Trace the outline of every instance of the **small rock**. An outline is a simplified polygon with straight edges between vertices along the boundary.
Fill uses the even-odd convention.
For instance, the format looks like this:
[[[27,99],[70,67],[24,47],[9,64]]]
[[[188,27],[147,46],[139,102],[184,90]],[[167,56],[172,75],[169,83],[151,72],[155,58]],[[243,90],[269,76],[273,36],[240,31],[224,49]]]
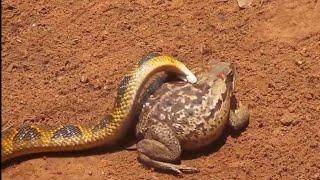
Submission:
[[[89,173],[88,171],[88,175],[92,176],[93,173],[90,171]]]
[[[320,173],[315,173],[317,174],[314,174],[312,178],[318,180],[320,179]]]
[[[280,123],[284,126],[295,125],[299,123],[299,117],[296,115],[292,113],[286,113],[286,115],[285,113],[281,119],[280,118]]]
[[[295,60],[295,64],[299,66],[303,64],[303,61],[299,60]]]
[[[240,8],[249,8],[250,7],[253,0],[238,0],[238,4]]]
[[[271,83],[268,83],[268,88],[275,88],[275,85]]]
[[[229,167],[233,168],[237,168],[245,166],[245,162],[243,161],[238,161],[236,162],[231,163],[230,162]]]
[[[307,48],[306,50],[306,47],[303,47],[302,50],[304,52],[306,52]]]
[[[282,125],[287,126],[288,126],[292,123],[291,119],[286,118],[282,118],[280,121]]]
[[[282,116],[283,115],[283,111],[281,110],[277,110],[276,113],[278,116]]]
[[[106,52],[95,52],[95,54],[94,52],[92,56],[96,58],[102,58],[106,56]]]
[[[299,119],[295,119],[294,121],[293,119],[292,125],[297,125],[298,124],[300,120]]]
[[[314,149],[316,149],[318,147],[318,143],[316,142],[311,142],[310,147]]]
[[[79,39],[73,39],[72,41],[72,45],[75,45],[79,43]]]
[[[11,4],[10,6],[9,4],[6,8],[6,9],[11,10],[17,9],[13,6]]]
[[[82,83],[87,83],[88,82],[88,78],[85,76],[81,76],[80,81]]]
[[[111,90],[111,87],[107,85],[102,87],[104,88],[102,89],[107,90]]]
[[[287,126],[288,126],[292,123],[292,119],[288,118],[282,118],[280,121],[282,125]]]
[[[283,167],[282,170],[283,172],[287,172],[288,170],[288,168],[287,167]]]
[[[288,109],[289,112],[292,113],[296,110],[296,106],[292,105],[294,106],[289,106]]]
[[[313,99],[313,94],[311,93],[306,93],[305,96],[305,98],[309,100]]]
[[[7,70],[10,72],[14,71],[12,70],[18,67],[13,63],[12,63],[8,66]]]
[[[211,53],[212,51],[208,45],[204,44],[203,43],[200,47],[200,52],[202,55],[206,55]]]
[[[261,128],[265,125],[261,122],[259,122],[258,125],[259,128]]]
[[[62,76],[58,76],[57,79],[59,81],[60,81],[64,78]]]
[[[102,85],[96,84],[95,85],[94,83],[93,88],[97,90],[98,89],[102,89]]]

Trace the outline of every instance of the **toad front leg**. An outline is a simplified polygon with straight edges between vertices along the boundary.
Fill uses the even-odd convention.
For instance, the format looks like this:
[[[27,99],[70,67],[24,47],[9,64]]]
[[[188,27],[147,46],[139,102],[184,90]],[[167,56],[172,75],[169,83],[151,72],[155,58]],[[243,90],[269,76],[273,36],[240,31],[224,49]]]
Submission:
[[[229,124],[232,128],[233,130],[237,131],[241,130],[247,126],[249,122],[249,116],[250,116],[248,107],[247,105],[243,105],[240,103],[239,102],[239,107],[235,109],[231,109],[230,111]]]
[[[159,122],[148,127],[144,134],[144,139],[138,142],[137,147],[138,152],[140,161],[144,164],[152,167],[159,170],[163,170],[172,171],[180,174],[182,172],[187,172],[191,173],[198,172],[198,170],[194,168],[181,165],[171,164],[180,160],[181,151],[181,147],[178,139],[175,134],[169,126],[163,123]]]

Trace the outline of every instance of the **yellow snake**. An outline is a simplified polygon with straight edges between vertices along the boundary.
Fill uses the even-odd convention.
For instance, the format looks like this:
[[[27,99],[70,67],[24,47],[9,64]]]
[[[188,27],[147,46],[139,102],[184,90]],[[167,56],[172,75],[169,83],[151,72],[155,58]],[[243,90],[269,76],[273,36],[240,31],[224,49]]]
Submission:
[[[193,83],[197,81],[196,77],[194,75],[184,64],[172,57],[164,55],[151,54],[141,59],[136,67],[131,70],[123,79],[119,87],[116,103],[113,111],[99,122],[92,125],[77,125],[69,124],[53,127],[34,125],[27,125],[17,128],[11,128],[4,131],[1,136],[1,162],[23,155],[42,152],[67,151],[79,150],[91,148],[103,145],[113,145],[125,135],[132,123],[132,117],[136,114],[134,106],[138,104],[137,99],[142,90],[143,87],[149,78],[156,73],[161,71],[170,72],[185,76],[186,81]]]

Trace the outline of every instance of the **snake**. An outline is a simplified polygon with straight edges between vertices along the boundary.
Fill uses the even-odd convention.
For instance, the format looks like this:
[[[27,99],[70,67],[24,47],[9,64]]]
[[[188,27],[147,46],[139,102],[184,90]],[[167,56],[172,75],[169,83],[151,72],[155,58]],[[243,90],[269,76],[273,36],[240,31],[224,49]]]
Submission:
[[[90,125],[82,124],[68,124],[52,126],[41,125],[24,125],[17,127],[8,128],[1,133],[1,163],[23,155],[47,152],[57,152],[68,151],[83,150],[100,146],[112,146],[119,142],[125,135],[130,127],[133,126],[133,118],[136,113],[135,106],[139,105],[138,97],[147,81],[154,75],[159,72],[165,72],[172,73],[191,83],[195,83],[197,80],[196,76],[181,62],[175,58],[169,55],[162,55],[154,53],[145,56],[124,76],[119,86],[115,103],[111,113],[106,115],[99,121]]]

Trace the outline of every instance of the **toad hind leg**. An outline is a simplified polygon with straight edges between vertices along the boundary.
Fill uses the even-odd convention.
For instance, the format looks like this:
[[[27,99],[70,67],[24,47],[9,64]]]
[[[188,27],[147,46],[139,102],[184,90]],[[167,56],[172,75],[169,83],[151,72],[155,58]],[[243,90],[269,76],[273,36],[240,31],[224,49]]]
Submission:
[[[229,124],[232,128],[232,129],[236,131],[241,130],[247,126],[249,122],[249,115],[250,117],[248,106],[246,105],[242,105],[240,102],[238,108],[233,110],[231,109],[230,111]]]
[[[179,141],[172,130],[166,124],[160,123],[156,123],[158,124],[151,125],[146,132],[143,140],[139,141],[137,145],[137,149],[139,154],[139,160],[144,164],[152,167],[158,170],[163,170],[172,171],[180,174],[182,172],[188,172],[192,173],[194,172],[198,172],[198,170],[194,168],[181,165],[172,164],[180,159],[181,151],[181,147]]]
[[[149,157],[143,154],[140,154],[139,157],[140,161],[145,164],[156,169],[160,170],[164,170],[176,172],[176,173],[181,174],[182,172],[189,173],[194,173],[199,172],[196,168],[190,167],[183,165],[179,165],[163,162],[150,159]]]

